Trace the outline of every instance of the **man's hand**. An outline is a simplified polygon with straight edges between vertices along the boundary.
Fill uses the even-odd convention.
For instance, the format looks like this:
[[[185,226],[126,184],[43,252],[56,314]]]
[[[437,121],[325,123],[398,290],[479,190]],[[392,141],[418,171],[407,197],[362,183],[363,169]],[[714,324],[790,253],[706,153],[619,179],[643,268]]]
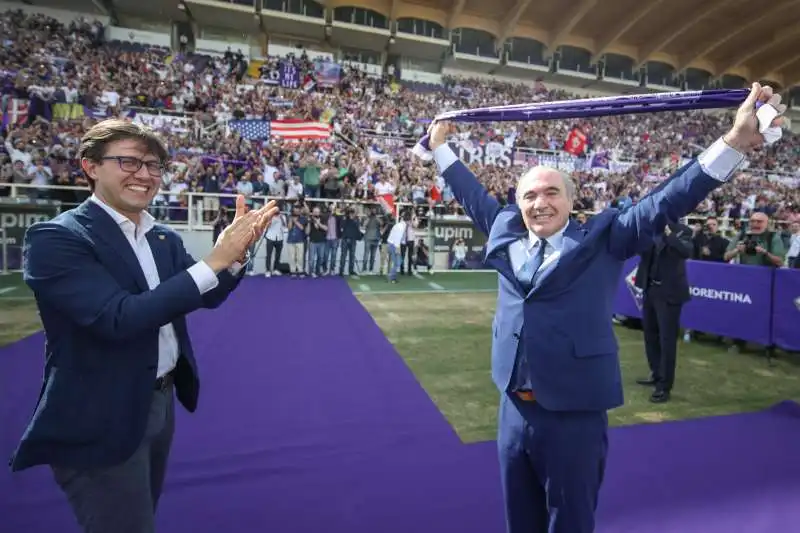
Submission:
[[[453,129],[452,123],[445,121],[441,121],[437,122],[433,122],[428,129],[429,141],[429,147],[431,151],[444,144],[447,142],[447,137]]]
[[[207,264],[217,273],[229,268],[236,262],[243,263],[248,249],[260,239],[273,217],[277,215],[278,209],[276,202],[271,201],[257,211],[248,210],[244,196],[238,195],[236,199],[236,209],[233,221],[228,227],[223,230],[218,238],[214,248],[206,260]]]
[[[772,105],[780,113],[772,122],[771,127],[780,127],[783,123],[782,115],[786,109],[786,105],[780,103],[781,99],[780,94],[775,94],[770,86],[762,86],[758,83],[753,83],[750,94],[737,110],[732,128],[723,138],[726,144],[744,154],[755,148],[763,146],[766,141],[763,135],[759,130],[759,124],[756,117],[757,103]]]
[[[256,217],[253,228],[254,234],[251,246],[261,238],[273,218],[278,215],[279,211],[276,201],[272,200],[255,212]]]
[[[257,219],[257,211],[251,211],[235,218],[233,222],[221,232],[212,251],[205,261],[216,274],[231,267],[235,262],[240,261],[244,257],[254,237],[254,229]]]

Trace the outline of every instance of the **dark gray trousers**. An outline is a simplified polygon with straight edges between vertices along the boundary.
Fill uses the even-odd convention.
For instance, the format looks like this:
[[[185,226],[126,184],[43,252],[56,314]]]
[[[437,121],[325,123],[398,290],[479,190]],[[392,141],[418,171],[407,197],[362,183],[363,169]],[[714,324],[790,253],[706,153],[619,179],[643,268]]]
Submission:
[[[174,400],[173,385],[154,391],[145,433],[142,443],[133,455],[124,463],[108,468],[85,470],[52,467],[56,482],[65,494],[84,533],[155,533],[155,513],[164,482],[168,459],[174,432]]]

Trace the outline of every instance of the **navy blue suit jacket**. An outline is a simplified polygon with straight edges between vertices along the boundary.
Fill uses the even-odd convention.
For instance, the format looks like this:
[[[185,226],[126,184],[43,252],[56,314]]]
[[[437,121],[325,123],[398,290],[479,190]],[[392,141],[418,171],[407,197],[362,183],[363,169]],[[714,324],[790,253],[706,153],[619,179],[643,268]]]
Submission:
[[[462,162],[456,161],[442,173],[455,197],[479,230],[488,235],[485,263],[499,272],[499,291],[493,327],[492,377],[500,392],[508,390],[518,349],[524,350],[528,360],[528,376],[539,403],[548,410],[606,411],[624,403],[618,354],[618,345],[612,326],[613,303],[625,260],[649,247],[668,222],[677,220],[691,212],[711,191],[724,183],[704,173],[699,163],[694,161],[680,169],[662,186],[627,210],[608,209],[591,218],[584,226],[570,220],[564,234],[562,253],[556,265],[542,272],[535,286],[526,293],[516,278],[509,260],[508,245],[528,234],[517,205],[501,207]]]
[[[44,377],[34,414],[9,465],[16,471],[42,463],[74,468],[89,468],[116,465],[131,456],[143,438],[155,384],[159,352],[159,327],[172,322],[178,340],[180,356],[175,371],[176,396],[190,413],[197,408],[199,389],[198,371],[184,316],[195,309],[219,307],[242,278],[225,273],[218,275],[219,285],[202,296],[187,270],[196,261],[186,252],[179,234],[159,224],[146,234],[162,283],[150,291],[139,262],[118,224],[100,206],[89,200],[49,221],[33,225],[26,234],[24,246],[24,278],[35,296],[46,336]]]
[[[693,232],[688,226],[678,223],[669,223],[671,234],[664,236],[660,243],[656,243],[640,254],[640,261],[636,272],[635,286],[647,291],[646,294],[656,297],[673,304],[681,304],[690,300],[690,290],[686,270],[686,260],[691,258],[694,251]],[[651,278],[656,279],[661,283],[648,287],[648,283]],[[658,270],[654,273],[651,269]]]

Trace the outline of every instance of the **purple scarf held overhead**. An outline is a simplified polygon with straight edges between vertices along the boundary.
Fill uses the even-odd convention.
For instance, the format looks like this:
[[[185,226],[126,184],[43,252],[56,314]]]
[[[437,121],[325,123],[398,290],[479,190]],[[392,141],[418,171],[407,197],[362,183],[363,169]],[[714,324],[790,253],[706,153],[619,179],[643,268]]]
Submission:
[[[658,112],[729,108],[737,107],[742,104],[750,93],[750,89],[720,90],[710,90],[629,95],[498,106],[446,112],[435,117],[434,121],[471,122],[495,122],[567,119]],[[413,153],[424,160],[430,160],[433,156],[429,148],[429,138],[427,134],[412,149]],[[765,123],[759,118],[760,129],[764,134],[769,127],[775,114]],[[769,143],[775,142],[774,133],[768,137]]]

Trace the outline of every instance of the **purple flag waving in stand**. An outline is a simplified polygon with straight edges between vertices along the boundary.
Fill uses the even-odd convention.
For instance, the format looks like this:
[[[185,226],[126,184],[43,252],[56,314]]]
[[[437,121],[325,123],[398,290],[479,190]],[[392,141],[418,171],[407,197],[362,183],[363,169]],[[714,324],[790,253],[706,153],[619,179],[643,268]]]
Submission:
[[[608,151],[604,151],[600,152],[597,152],[592,156],[590,166],[592,168],[609,169],[609,155]]]
[[[300,87],[300,69],[290,61],[282,61],[280,65],[280,86],[284,88],[295,89]]]

